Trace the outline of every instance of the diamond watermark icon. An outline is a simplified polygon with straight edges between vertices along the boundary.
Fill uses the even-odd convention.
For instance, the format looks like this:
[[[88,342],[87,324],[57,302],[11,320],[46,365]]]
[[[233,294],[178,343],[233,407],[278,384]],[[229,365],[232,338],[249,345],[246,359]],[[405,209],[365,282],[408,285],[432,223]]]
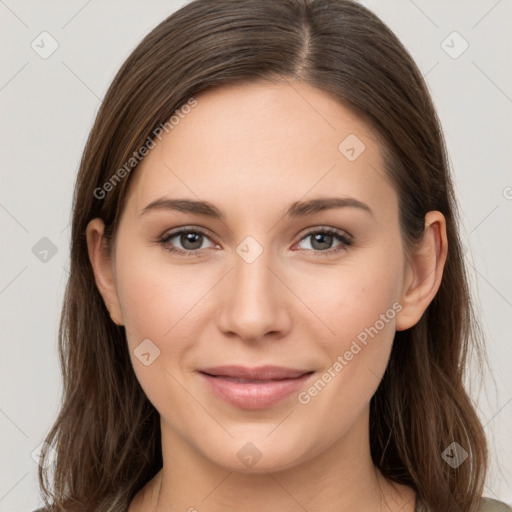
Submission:
[[[57,247],[48,237],[42,237],[32,248],[32,252],[41,262],[46,263],[57,253]]]
[[[366,147],[359,137],[354,134],[350,134],[339,144],[338,149],[349,161],[355,161],[364,151]]]
[[[468,454],[461,445],[456,442],[452,442],[441,454],[442,458],[453,468],[457,468],[468,458]]]
[[[236,247],[236,251],[247,263],[251,263],[255,261],[263,252],[263,248],[252,236],[248,236]]]
[[[134,350],[134,355],[143,365],[148,366],[152,364],[160,355],[160,350],[157,345],[153,343],[150,339],[144,339]]]
[[[47,32],[43,30],[31,43],[31,48],[43,59],[47,59],[58,49],[59,45],[57,41]]]
[[[452,59],[456,59],[460,57],[468,48],[469,44],[465,38],[457,31],[452,31],[441,43],[441,47]]]
[[[239,459],[245,466],[250,467],[254,466],[257,462],[261,459],[262,455],[261,451],[252,443],[248,442],[237,452],[237,456]]]

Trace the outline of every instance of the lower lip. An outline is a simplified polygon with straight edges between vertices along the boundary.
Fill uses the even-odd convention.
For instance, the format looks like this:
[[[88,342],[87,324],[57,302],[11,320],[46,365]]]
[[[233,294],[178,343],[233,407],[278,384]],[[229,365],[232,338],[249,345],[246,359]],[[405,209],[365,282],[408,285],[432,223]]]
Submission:
[[[263,381],[259,383],[255,381],[248,383],[235,382],[221,377],[214,377],[199,371],[199,374],[207,383],[211,391],[218,397],[237,407],[245,409],[260,409],[271,407],[295,392],[299,391],[314,373],[308,373],[296,378],[285,379],[276,381]]]

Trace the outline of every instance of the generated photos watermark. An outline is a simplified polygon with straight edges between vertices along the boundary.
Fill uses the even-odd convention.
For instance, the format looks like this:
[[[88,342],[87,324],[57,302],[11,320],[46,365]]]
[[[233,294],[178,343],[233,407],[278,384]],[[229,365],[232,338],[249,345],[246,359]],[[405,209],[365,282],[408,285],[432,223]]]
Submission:
[[[325,371],[317,381],[305,390],[300,392],[297,397],[300,404],[305,405],[309,404],[313,398],[319,394],[343,369],[368,344],[369,338],[373,339],[389,322],[395,318],[396,314],[402,310],[402,304],[395,302],[385,313],[381,314],[379,318],[373,325],[362,330],[352,342],[348,350],[337,357],[335,362]]]
[[[100,187],[95,188],[93,194],[95,198],[101,200],[105,198],[108,192],[112,191],[117,185],[123,179],[137,166],[150,151],[156,147],[157,143],[155,139],[162,141],[162,136],[164,132],[169,133],[180,123],[181,119],[184,119],[198,103],[196,99],[191,97],[186,103],[176,110],[166,123],[159,125],[152,133],[153,137],[148,136],[146,141],[138,150],[133,152],[132,156]]]

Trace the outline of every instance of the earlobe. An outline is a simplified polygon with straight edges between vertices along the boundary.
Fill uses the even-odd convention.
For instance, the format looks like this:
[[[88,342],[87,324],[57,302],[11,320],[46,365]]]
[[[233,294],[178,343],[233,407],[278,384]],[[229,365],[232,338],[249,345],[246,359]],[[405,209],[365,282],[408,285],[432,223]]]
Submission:
[[[121,308],[117,294],[110,251],[106,247],[104,235],[104,221],[98,217],[89,222],[86,231],[86,235],[89,258],[93,271],[97,288],[102,296],[113,322],[117,325],[123,325]]]
[[[425,226],[422,238],[410,256],[401,301],[402,309],[396,318],[396,330],[405,330],[415,325],[419,320],[435,296],[440,286],[448,251],[446,228],[446,222],[443,214],[437,211],[430,211],[425,217]]]

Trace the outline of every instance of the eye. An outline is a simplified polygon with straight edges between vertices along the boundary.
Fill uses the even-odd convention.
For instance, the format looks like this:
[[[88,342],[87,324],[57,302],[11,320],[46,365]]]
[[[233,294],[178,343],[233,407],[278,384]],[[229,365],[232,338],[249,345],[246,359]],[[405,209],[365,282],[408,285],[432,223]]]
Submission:
[[[206,240],[211,240],[202,230],[187,228],[182,228],[182,229],[166,234],[159,242],[164,248],[170,252],[181,254],[187,256],[195,256],[202,253],[204,250],[203,244]],[[176,247],[175,244],[180,244],[182,248]],[[212,243],[212,247],[216,245]]]
[[[352,244],[352,240],[348,234],[342,231],[332,228],[318,228],[310,231],[300,240],[299,244],[310,238],[309,247],[303,247],[300,249],[311,250],[322,255],[336,253],[345,249]],[[338,244],[333,247],[333,245],[337,240]]]
[[[207,234],[200,229],[184,228],[166,234],[158,241],[167,251],[181,255],[188,256],[197,256],[203,254],[205,249],[215,247],[216,245]],[[345,250],[352,244],[352,239],[347,233],[333,228],[317,228],[308,232],[301,238],[300,243],[310,238],[309,247],[299,247],[299,249],[314,253],[320,256],[325,256]],[[210,241],[212,245],[205,247],[203,245],[205,241]],[[337,240],[338,244],[333,246]]]

